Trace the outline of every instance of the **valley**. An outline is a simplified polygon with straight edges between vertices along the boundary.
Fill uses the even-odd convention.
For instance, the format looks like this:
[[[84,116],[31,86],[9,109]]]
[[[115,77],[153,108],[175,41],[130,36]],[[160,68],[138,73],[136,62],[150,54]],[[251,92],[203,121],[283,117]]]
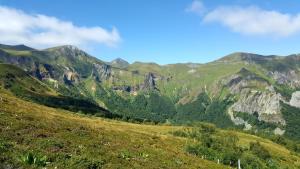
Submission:
[[[187,63],[181,64],[160,65],[153,63],[136,62],[131,64],[119,58],[111,62],[102,61],[73,46],[61,46],[42,50],[38,50],[22,45],[14,46],[0,45],[0,93],[1,99],[0,116],[1,133],[0,146],[0,168],[37,168],[41,167],[56,168],[225,168],[236,167],[239,159],[243,168],[299,168],[300,137],[298,91],[300,86],[299,55],[292,55],[284,57],[274,56],[265,56],[247,53],[234,53],[212,62],[204,64]]]

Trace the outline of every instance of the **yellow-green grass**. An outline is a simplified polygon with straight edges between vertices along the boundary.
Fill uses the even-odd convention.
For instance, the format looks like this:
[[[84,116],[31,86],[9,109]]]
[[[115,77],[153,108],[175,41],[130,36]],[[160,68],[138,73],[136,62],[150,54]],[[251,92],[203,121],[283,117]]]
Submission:
[[[63,110],[51,108],[18,99],[6,91],[0,89],[0,140],[12,144],[12,148],[6,152],[0,154],[0,160],[13,164],[27,168],[34,168],[34,166],[27,165],[19,161],[20,156],[32,151],[38,154],[46,155],[51,162],[46,166],[49,168],[86,168],[88,163],[92,163],[95,161],[102,161],[103,168],[205,168],[229,168],[211,161],[204,160],[198,157],[185,153],[185,145],[191,141],[184,138],[176,137],[169,133],[184,128],[177,126],[136,124],[113,120],[82,115]],[[300,167],[300,158],[294,155],[284,147],[262,138],[244,133],[235,132],[239,137],[239,144],[244,147],[248,147],[250,142],[259,141],[269,150],[273,158],[278,159],[282,165],[292,168]],[[129,154],[128,158],[123,156],[124,153]],[[234,132],[223,130],[220,132]]]
[[[30,51],[25,51],[27,50],[21,51],[9,49],[1,49],[4,51],[12,55],[17,56],[31,56],[32,52]]]
[[[37,154],[46,155],[52,162],[47,165],[50,169],[56,167],[61,168],[87,168],[89,163],[101,160],[103,164],[103,168],[227,168],[224,166],[215,164],[214,162],[206,161],[186,153],[184,149],[186,140],[175,137],[169,134],[173,127],[167,126],[159,126],[132,124],[118,121],[85,116],[71,113],[67,111],[50,108],[21,100],[4,91],[1,91],[0,122],[0,140],[13,145],[7,152],[1,153],[0,161],[22,166],[26,168],[35,167],[24,164],[19,161],[20,156],[32,151]],[[129,159],[121,155],[125,153],[130,154]],[[143,156],[139,154],[147,154]]]
[[[283,166],[287,166],[290,168],[300,168],[300,157],[291,152],[287,149],[286,148],[275,143],[269,140],[265,139],[252,135],[237,132],[238,137],[240,138],[239,143],[241,146],[245,147],[249,147],[250,142],[258,141],[269,151],[273,158],[279,161],[282,167]]]

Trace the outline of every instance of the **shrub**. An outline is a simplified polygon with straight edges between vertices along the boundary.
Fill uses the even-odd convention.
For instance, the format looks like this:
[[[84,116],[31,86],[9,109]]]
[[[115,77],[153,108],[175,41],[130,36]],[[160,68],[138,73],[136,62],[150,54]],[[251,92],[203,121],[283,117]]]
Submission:
[[[267,168],[261,160],[254,155],[250,153],[244,153],[241,158],[241,167],[244,169],[265,169]]]
[[[251,142],[250,145],[250,151],[254,154],[260,158],[264,160],[266,160],[270,158],[271,158],[271,156],[269,152],[258,142]]]

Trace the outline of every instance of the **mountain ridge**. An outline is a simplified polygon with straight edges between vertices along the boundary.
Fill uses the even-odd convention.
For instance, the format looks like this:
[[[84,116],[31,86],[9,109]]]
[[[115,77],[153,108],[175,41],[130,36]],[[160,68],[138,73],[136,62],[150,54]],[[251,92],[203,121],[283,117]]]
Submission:
[[[286,57],[279,57],[274,55],[268,56],[239,52],[228,55],[215,61],[204,64],[188,63],[161,65],[154,63],[135,62],[131,64],[123,60],[117,59],[122,65],[115,65],[100,60],[73,46],[66,45],[38,51],[31,51],[24,56],[13,51],[0,53],[0,61],[18,66],[50,87],[54,90],[71,97],[82,97],[92,101],[118,115],[129,118],[159,122],[171,121],[175,123],[180,122],[188,123],[199,120],[214,123],[219,127],[236,127],[240,125],[233,125],[234,118],[242,118],[250,124],[249,117],[255,119],[259,122],[251,123],[251,130],[264,127],[267,132],[271,133],[278,128],[283,130],[293,123],[286,121],[282,104],[293,105],[296,97],[294,93],[300,89],[299,55],[290,55]],[[198,109],[193,108],[195,103],[206,104]],[[275,105],[276,111],[272,107],[265,105],[271,103]],[[249,100],[253,106],[247,107]],[[230,115],[229,110],[236,111]],[[203,94],[208,97],[198,97]],[[258,102],[250,101],[260,99]],[[224,121],[216,120],[224,118]],[[237,116],[232,119],[232,115]]]

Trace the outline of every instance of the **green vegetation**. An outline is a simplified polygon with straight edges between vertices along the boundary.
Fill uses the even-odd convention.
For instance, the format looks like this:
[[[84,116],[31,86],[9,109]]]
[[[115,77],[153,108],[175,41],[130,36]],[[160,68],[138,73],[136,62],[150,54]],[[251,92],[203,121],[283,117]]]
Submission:
[[[201,93],[197,98],[197,99],[189,103],[183,104],[185,105],[180,104],[176,107],[178,112],[174,118],[175,123],[191,123],[195,122],[200,121],[208,122],[216,124],[217,127],[225,128],[234,126],[228,115],[227,113],[226,115],[226,110],[229,105],[231,105],[231,102],[229,98],[226,99],[221,101],[219,100],[211,100],[207,94],[205,93]]]
[[[252,115],[248,113],[240,112],[234,112],[234,117],[239,117],[248,122],[253,127],[250,129],[254,131],[259,130],[261,133],[264,132],[264,131],[268,133],[272,132],[277,126],[278,128],[278,124],[270,123],[265,122],[258,119],[258,114],[256,113],[252,114]]]
[[[0,86],[7,90],[9,90],[18,97],[27,100],[46,105],[52,107],[61,108],[69,110],[76,112],[81,111],[79,112],[95,114],[97,113],[107,117],[115,117],[111,113],[92,102],[84,98],[76,98],[65,96],[58,95],[58,93],[48,87],[36,79],[35,79],[22,70],[12,65],[0,64]]]
[[[286,104],[282,103],[283,108],[282,109],[282,113],[287,124],[286,127],[285,137],[286,136],[291,139],[298,140],[299,142],[300,138],[300,117],[299,119],[300,113],[300,109],[298,108],[293,107]]]
[[[241,162],[241,167],[250,169],[255,168],[265,169],[270,168],[292,168],[297,166],[286,165],[282,164],[277,154],[273,154],[259,141],[250,140],[247,146],[240,144],[240,139],[239,135],[231,131],[222,132],[217,129],[212,125],[208,124],[198,124],[197,127],[191,128],[186,128],[182,130],[172,132],[174,136],[184,137],[192,140],[186,145],[186,151],[191,154],[193,154],[203,159],[207,159],[212,161],[219,162],[225,165],[229,165],[233,167],[237,167],[239,159]]]
[[[124,117],[142,122],[143,121],[152,121],[157,123],[166,121],[166,119],[171,118],[176,112],[174,105],[168,97],[162,96],[158,93],[154,91],[150,91],[145,93],[141,93],[132,99],[126,99],[122,97],[116,93],[112,91],[108,91],[99,86],[96,90],[97,97],[101,99],[110,111],[114,112]]]
[[[1,91],[1,96],[5,104],[0,107],[0,131],[1,135],[0,146],[0,168],[40,168],[45,165],[46,168],[88,168],[157,168],[201,168],[205,169],[216,168],[224,168],[224,166],[186,154],[183,148],[185,141],[168,134],[174,128],[180,129],[179,127],[142,125],[122,122],[78,114],[58,109],[51,108],[22,100],[5,91]]]

